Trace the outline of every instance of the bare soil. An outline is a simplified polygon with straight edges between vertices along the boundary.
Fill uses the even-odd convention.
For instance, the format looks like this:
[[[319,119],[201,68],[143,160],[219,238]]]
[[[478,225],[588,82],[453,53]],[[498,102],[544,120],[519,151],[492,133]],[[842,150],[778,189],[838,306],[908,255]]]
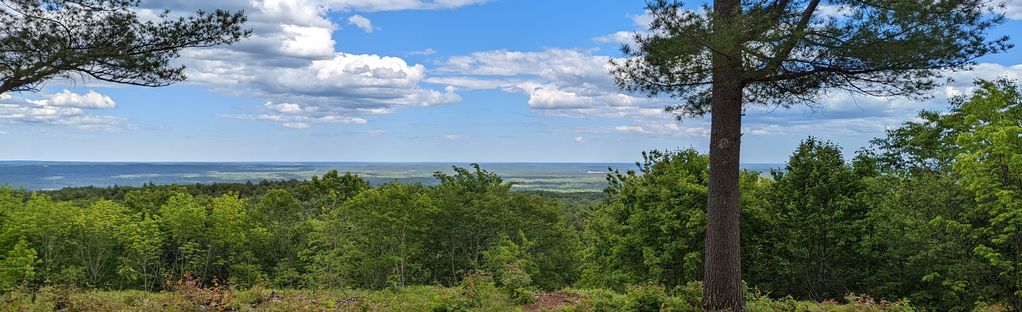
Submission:
[[[524,311],[528,312],[545,311],[553,310],[563,306],[577,305],[583,297],[581,294],[569,292],[552,292],[550,293],[536,293],[536,301],[524,307]]]

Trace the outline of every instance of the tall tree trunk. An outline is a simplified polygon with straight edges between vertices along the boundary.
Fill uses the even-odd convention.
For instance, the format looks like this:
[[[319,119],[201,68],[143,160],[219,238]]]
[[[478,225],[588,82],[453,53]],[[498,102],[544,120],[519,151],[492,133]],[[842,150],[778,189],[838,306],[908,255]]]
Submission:
[[[704,292],[703,307],[710,310],[746,311],[741,286],[740,218],[739,203],[739,169],[743,91],[742,72],[738,33],[733,23],[740,6],[740,0],[714,0],[715,33],[725,44],[713,57],[710,156],[704,272]]]

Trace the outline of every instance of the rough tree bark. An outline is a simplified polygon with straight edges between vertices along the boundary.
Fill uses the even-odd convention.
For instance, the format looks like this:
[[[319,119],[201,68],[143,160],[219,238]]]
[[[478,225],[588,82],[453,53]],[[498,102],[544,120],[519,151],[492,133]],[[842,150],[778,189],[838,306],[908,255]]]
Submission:
[[[704,272],[704,292],[703,307],[710,310],[746,311],[741,286],[740,222],[739,199],[739,169],[743,91],[742,68],[738,38],[731,29],[740,5],[740,0],[715,0],[713,9],[718,23],[714,28],[725,48],[714,53],[712,77],[710,157]]]

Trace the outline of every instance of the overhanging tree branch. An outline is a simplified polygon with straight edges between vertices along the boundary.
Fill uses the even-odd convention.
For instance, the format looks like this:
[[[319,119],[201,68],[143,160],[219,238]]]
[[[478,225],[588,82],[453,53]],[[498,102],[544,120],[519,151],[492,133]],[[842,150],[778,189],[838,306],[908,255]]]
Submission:
[[[140,21],[134,10],[139,0],[0,0],[0,93],[35,90],[41,83],[49,79],[90,77],[97,80],[141,86],[165,86],[185,79],[182,66],[174,66],[169,63],[182,49],[208,47],[233,43],[249,36],[250,30],[240,28],[246,20],[244,13],[219,10],[212,12],[197,11],[193,16],[170,18],[165,11],[157,21]]]

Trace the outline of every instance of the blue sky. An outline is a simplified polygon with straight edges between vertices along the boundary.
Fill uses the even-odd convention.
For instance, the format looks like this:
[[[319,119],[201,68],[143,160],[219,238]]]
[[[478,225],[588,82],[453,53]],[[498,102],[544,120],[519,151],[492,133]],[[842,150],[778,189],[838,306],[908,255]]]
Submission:
[[[607,73],[609,59],[620,56],[621,36],[644,28],[643,1],[610,0],[578,1],[476,0],[145,0],[139,14],[144,17],[168,8],[181,13],[204,8],[243,9],[249,14],[253,37],[234,46],[183,51],[180,62],[188,67],[189,81],[165,88],[124,87],[89,81],[47,83],[41,93],[0,95],[0,160],[157,161],[350,161],[633,162],[643,150],[694,147],[705,152],[708,139],[708,122],[704,119],[675,120],[661,109],[671,99],[648,99],[639,94],[621,94]],[[951,74],[956,81],[935,91],[932,101],[912,101],[854,96],[838,91],[821,99],[817,109],[798,107],[787,110],[749,109],[744,128],[743,162],[784,162],[801,139],[813,135],[840,143],[849,154],[890,128],[912,119],[919,109],[942,109],[949,95],[969,92],[970,81],[977,78],[1022,77],[1022,54],[1017,49],[983,58],[973,71]],[[1011,0],[1003,10],[1009,19],[992,34],[1022,37],[1022,0]]]

